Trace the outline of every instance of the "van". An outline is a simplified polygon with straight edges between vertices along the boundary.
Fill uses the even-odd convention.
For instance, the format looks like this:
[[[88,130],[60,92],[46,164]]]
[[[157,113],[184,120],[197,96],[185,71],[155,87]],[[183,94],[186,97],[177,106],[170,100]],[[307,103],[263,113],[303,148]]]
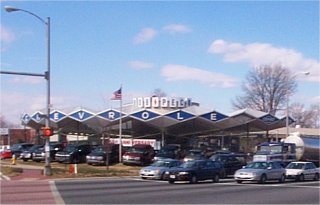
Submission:
[[[135,144],[126,151],[123,156],[123,164],[127,165],[130,164],[140,165],[143,166],[151,163],[152,162],[155,155],[155,153],[153,148],[151,145],[141,144]]]

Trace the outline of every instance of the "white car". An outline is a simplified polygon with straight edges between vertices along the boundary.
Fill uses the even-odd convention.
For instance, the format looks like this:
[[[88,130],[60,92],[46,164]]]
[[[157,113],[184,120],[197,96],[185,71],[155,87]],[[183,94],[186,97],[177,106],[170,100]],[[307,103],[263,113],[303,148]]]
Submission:
[[[298,181],[304,181],[305,179],[318,180],[319,180],[319,168],[316,167],[314,163],[310,162],[290,162],[286,167],[286,178],[289,179],[294,179]]]

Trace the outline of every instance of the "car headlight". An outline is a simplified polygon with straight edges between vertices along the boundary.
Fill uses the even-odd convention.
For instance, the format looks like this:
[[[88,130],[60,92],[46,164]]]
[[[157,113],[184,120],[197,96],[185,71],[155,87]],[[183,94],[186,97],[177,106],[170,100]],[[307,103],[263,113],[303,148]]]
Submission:
[[[165,173],[167,176],[170,172],[169,171],[165,171]]]
[[[190,173],[188,172],[179,172],[180,175],[188,175]]]

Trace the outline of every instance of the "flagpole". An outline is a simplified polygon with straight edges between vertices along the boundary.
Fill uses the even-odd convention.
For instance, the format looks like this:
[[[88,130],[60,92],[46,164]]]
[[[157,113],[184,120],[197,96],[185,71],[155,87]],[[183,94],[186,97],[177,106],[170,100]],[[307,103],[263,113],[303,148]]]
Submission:
[[[123,94],[122,88],[122,84],[120,88],[121,89],[121,93],[120,106],[120,113],[119,128],[119,163],[122,163],[122,92]]]

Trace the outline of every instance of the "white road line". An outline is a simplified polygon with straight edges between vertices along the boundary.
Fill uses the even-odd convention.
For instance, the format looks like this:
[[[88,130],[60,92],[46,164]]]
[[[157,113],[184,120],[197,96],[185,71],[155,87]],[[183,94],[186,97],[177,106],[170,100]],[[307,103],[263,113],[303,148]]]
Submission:
[[[12,180],[11,179],[11,178],[5,175],[2,175],[4,174],[0,172],[0,180],[4,179],[8,181]]]
[[[218,185],[229,185],[246,186],[258,186],[262,187],[260,186],[267,187],[265,186],[274,187],[278,187],[295,188],[307,188],[316,189],[320,189],[320,186],[309,186],[297,185],[294,183],[278,184],[246,184],[248,183],[239,184],[231,182],[229,183],[215,183]],[[312,183],[311,181],[310,185]],[[306,184],[308,184],[307,182]]]
[[[58,204],[64,205],[65,203],[58,190],[57,189],[57,188],[54,181],[49,181],[49,183],[51,190],[53,194],[54,199],[57,205]]]

